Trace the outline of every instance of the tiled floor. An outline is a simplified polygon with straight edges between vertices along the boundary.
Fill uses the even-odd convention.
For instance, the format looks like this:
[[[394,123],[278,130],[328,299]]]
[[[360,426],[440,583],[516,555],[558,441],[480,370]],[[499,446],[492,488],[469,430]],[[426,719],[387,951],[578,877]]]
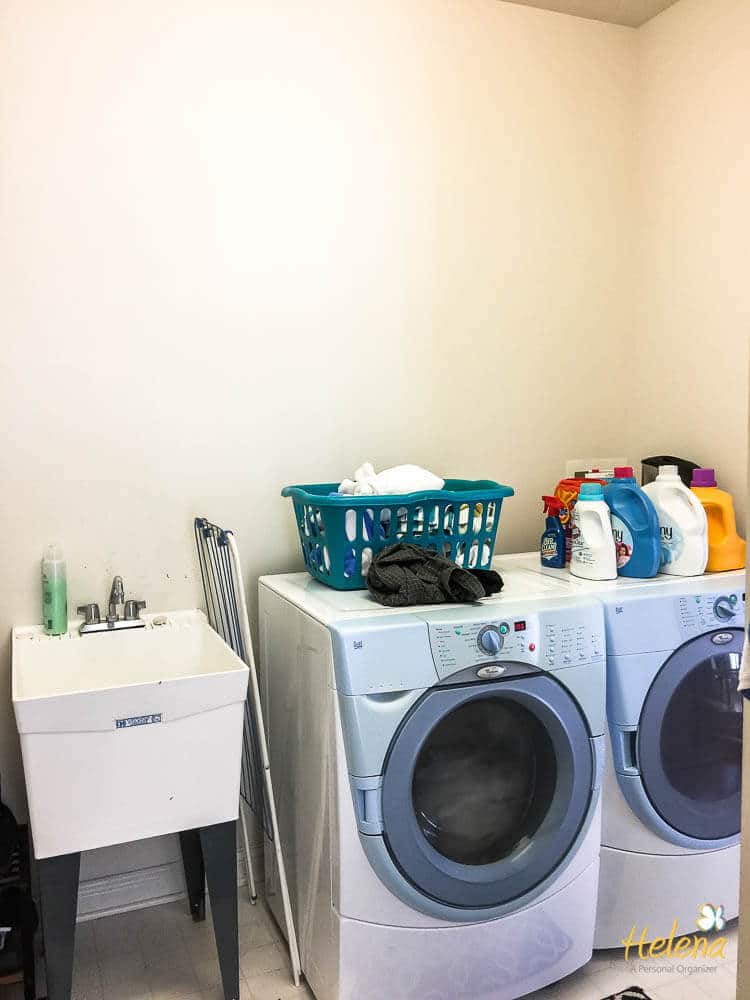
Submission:
[[[186,903],[174,903],[81,924],[77,930],[73,1000],[223,1000],[210,918],[196,925],[186,914]],[[533,1000],[599,1000],[629,986],[639,985],[655,1000],[736,1000],[735,977],[737,953],[737,923],[724,930],[728,941],[725,962],[657,959],[625,962],[622,952],[598,952],[587,967],[560,983],[533,994]],[[287,956],[279,931],[261,903],[253,908],[241,892],[239,912],[240,934],[241,1000],[312,1000],[308,987],[293,988]],[[22,993],[19,987],[0,987],[0,1000],[20,1000]]]
[[[186,902],[178,902],[79,924],[76,933],[76,952],[72,1000],[223,1000],[211,919],[196,924],[189,918]],[[312,1000],[312,994],[305,985],[295,989],[292,982],[287,953],[278,929],[261,902],[252,907],[240,889],[239,922],[241,977],[241,1000]],[[0,1000],[23,1000],[21,987],[0,987]]]

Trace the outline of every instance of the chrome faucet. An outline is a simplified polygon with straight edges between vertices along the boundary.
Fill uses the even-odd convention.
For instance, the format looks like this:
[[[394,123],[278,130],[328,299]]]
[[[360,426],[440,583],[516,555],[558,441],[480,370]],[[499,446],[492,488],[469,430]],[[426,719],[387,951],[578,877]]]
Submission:
[[[77,608],[78,615],[84,615],[84,621],[79,628],[80,635],[95,632],[143,627],[146,623],[140,617],[140,611],[147,606],[145,601],[130,599],[126,601],[123,581],[121,575],[116,575],[113,579],[108,602],[108,611],[105,621],[101,620],[98,603],[91,603],[82,605]],[[124,617],[120,618],[118,614],[119,605],[124,605]]]
[[[107,623],[113,628],[118,619],[118,614],[117,610],[118,606],[124,603],[124,588],[121,576],[117,575],[113,577],[109,600],[109,609],[107,617]]]

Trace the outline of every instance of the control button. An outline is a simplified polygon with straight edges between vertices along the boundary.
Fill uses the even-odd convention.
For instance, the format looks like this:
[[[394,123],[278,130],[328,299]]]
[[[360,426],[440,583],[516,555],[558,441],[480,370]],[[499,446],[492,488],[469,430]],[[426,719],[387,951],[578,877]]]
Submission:
[[[536,646],[534,642],[529,643],[529,644],[528,648],[530,652],[534,652],[536,650]]]
[[[489,655],[496,655],[502,648],[504,643],[504,639],[497,627],[489,625],[482,629],[479,634],[477,642],[481,651]]]
[[[504,622],[499,625],[499,631],[503,636],[507,635],[510,630],[508,623]]]
[[[494,664],[493,664],[480,668],[476,671],[476,675],[481,679],[493,679],[499,677],[504,673],[506,668],[500,665]]]
[[[736,610],[734,605],[730,598],[726,597],[719,597],[715,602],[713,608],[715,616],[719,619],[726,621],[731,619],[736,615]]]

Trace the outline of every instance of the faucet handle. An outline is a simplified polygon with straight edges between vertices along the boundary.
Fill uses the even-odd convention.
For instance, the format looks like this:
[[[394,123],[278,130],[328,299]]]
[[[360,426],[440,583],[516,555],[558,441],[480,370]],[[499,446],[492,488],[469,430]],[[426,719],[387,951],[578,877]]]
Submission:
[[[77,613],[84,616],[86,625],[96,624],[100,624],[100,611],[97,603],[89,603],[77,607]]]
[[[146,607],[146,602],[143,600],[132,600],[132,599],[125,602],[124,614],[125,620],[136,620],[140,618],[139,612]]]

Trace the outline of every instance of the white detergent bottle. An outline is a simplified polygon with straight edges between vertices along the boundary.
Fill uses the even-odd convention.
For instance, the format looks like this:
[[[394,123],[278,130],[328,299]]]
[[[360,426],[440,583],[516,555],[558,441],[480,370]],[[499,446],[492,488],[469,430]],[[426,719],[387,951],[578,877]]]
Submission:
[[[661,541],[661,554],[660,573],[681,576],[695,576],[705,573],[708,557],[708,528],[706,512],[697,496],[680,479],[677,465],[665,465],[660,467],[657,479],[643,487],[656,509],[659,521]]]
[[[572,517],[572,542],[570,568],[571,574],[582,578],[594,580],[613,580],[617,578],[617,562],[615,542],[613,537],[610,510],[605,501],[601,483],[582,483]]]

